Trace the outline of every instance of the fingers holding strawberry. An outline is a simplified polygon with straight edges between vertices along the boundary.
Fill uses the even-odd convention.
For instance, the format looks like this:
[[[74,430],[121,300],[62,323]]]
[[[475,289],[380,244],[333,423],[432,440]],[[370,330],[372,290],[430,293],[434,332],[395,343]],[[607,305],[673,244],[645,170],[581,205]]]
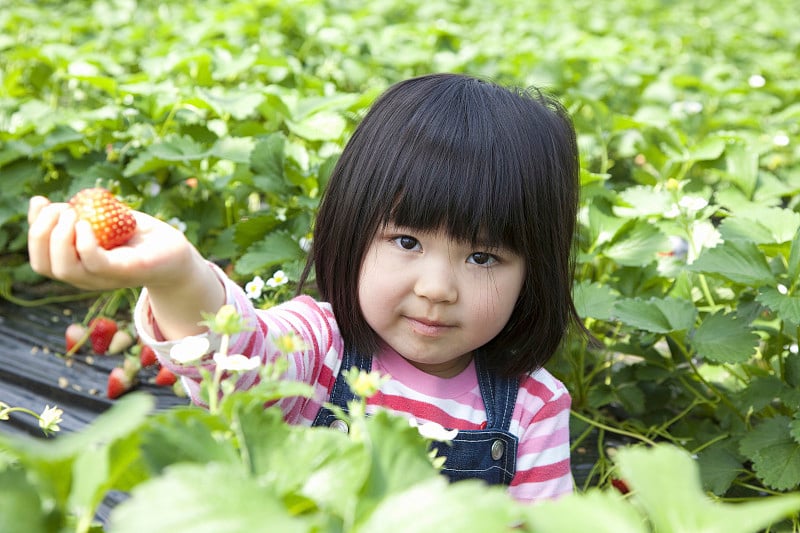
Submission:
[[[168,284],[180,279],[184,261],[193,259],[193,248],[181,232],[164,222],[143,213],[132,210],[103,189],[94,188],[79,192],[67,203],[51,203],[44,197],[31,198],[28,215],[30,226],[28,237],[30,263],[33,269],[43,275],[64,281],[83,289],[100,290],[144,286],[151,282]]]
[[[136,220],[130,208],[121,202],[109,191],[102,188],[96,187],[82,190],[70,199],[69,203],[75,210],[79,219],[87,222],[93,231],[97,244],[107,250],[123,245],[131,239],[136,231]]]

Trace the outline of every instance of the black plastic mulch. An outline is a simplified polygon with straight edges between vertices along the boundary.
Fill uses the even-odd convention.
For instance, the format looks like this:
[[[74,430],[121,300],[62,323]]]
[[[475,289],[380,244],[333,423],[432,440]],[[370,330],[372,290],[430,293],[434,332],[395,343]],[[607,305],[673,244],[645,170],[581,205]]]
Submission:
[[[20,307],[0,298],[0,400],[12,406],[23,407],[39,413],[48,405],[56,405],[63,410],[61,432],[79,431],[114,403],[106,397],[107,378],[111,369],[122,364],[123,355],[91,355],[80,353],[68,358],[63,357],[65,349],[64,331],[70,322],[82,320],[86,312],[86,304],[63,304],[32,307]],[[176,396],[170,387],[159,387],[154,384],[155,369],[144,369],[140,374],[140,381],[135,390],[145,390],[155,397],[159,409],[180,404],[186,404],[188,400]],[[8,421],[0,422],[0,433],[26,433],[36,436],[43,436],[36,418],[20,413],[13,413]]]

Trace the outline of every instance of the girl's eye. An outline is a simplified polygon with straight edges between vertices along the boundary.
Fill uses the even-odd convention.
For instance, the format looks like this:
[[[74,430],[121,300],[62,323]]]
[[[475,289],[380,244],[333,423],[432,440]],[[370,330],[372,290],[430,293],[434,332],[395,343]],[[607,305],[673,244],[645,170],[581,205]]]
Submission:
[[[410,236],[404,235],[402,236],[394,237],[392,240],[400,247],[405,250],[414,250],[420,246],[418,240]]]
[[[468,262],[474,264],[482,266],[491,266],[495,264],[498,260],[496,256],[485,252],[475,252],[468,257]]]

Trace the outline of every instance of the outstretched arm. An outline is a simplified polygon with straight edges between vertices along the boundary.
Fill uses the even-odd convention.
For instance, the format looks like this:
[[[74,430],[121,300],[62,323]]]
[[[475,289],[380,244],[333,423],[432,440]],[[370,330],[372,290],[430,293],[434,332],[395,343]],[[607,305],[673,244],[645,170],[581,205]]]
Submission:
[[[99,246],[90,226],[85,221],[78,221],[75,210],[65,203],[52,203],[46,198],[38,196],[30,200],[28,216],[29,226],[28,243],[30,263],[33,269],[40,274],[69,283],[79,288],[94,290],[107,290],[125,287],[144,287],[148,289],[153,316],[166,339],[175,339],[202,332],[204,328],[198,325],[203,312],[214,312],[224,303],[225,295],[223,287],[202,256],[181,232],[164,222],[141,212],[133,212],[137,222],[137,233],[124,245],[108,250]]]

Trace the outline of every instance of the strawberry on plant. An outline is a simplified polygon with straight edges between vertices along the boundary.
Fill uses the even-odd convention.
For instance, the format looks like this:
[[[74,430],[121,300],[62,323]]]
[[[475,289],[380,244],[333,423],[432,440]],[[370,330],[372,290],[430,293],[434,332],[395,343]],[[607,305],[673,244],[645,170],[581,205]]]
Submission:
[[[66,353],[71,354],[77,351],[82,343],[88,338],[87,333],[87,329],[82,325],[78,323],[70,323],[65,330],[65,337]]]
[[[157,361],[156,355],[154,351],[151,347],[146,345],[142,345],[140,353],[140,362],[142,367],[147,367],[155,365]]]
[[[111,341],[118,329],[116,322],[109,318],[103,317],[99,317],[91,320],[89,324],[90,335],[90,339],[92,346],[94,352],[99,355],[103,355],[108,351]]]
[[[111,370],[109,375],[107,387],[107,397],[114,400],[132,388],[133,378],[121,367],[116,367]]]
[[[72,197],[69,202],[77,212],[79,219],[88,221],[93,230],[99,245],[105,249],[110,249],[121,245],[128,241],[134,234],[136,230],[136,222],[130,208],[121,202],[108,190],[97,187],[82,190]]]
[[[617,478],[612,478],[610,481],[611,485],[619,492],[624,495],[629,493],[630,490],[627,484],[623,479]]]
[[[158,372],[155,378],[155,383],[160,386],[171,386],[178,380],[175,374],[165,367],[161,367]]]
[[[114,333],[109,344],[108,349],[108,354],[116,354],[121,353],[134,344],[134,338],[126,329],[120,329]]]

